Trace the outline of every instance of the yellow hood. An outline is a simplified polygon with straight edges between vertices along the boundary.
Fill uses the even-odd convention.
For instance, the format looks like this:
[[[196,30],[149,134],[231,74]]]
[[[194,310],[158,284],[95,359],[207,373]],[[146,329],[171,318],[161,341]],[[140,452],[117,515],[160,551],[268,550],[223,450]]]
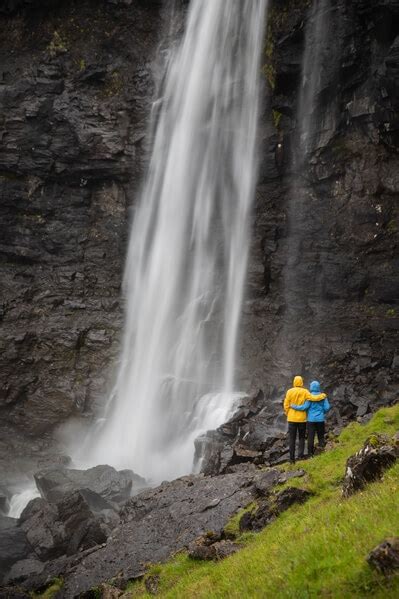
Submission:
[[[303,380],[301,376],[295,376],[293,383],[293,386],[296,387],[303,387]]]

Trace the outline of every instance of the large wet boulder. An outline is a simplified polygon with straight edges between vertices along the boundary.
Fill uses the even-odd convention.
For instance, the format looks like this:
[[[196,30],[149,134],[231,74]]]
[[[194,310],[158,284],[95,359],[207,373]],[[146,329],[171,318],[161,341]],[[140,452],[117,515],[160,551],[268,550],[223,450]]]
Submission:
[[[374,434],[367,439],[362,449],[352,456],[347,460],[345,476],[342,491],[343,496],[347,497],[364,488],[367,483],[380,479],[384,471],[395,463],[399,456],[399,448],[390,438],[385,435]]]
[[[59,503],[50,503],[42,498],[33,499],[21,514],[20,525],[39,560],[46,561],[65,555],[72,555],[100,544],[104,543],[111,532],[119,522],[119,517],[113,505],[92,491],[85,489],[66,494]]]
[[[38,559],[44,561],[58,556],[62,554],[63,549],[61,548],[63,535],[62,524],[58,520],[58,512],[57,507],[53,504],[49,504],[44,498],[34,498],[26,507],[22,513],[19,522],[21,530],[25,532],[30,544]]]
[[[49,502],[56,502],[62,500],[64,496],[76,490],[88,489],[99,495],[106,500],[117,503],[122,503],[130,497],[134,486],[138,489],[145,487],[145,480],[130,470],[125,470],[117,471],[113,467],[106,465],[100,465],[87,470],[65,469],[67,468],[49,469],[36,473],[34,477],[38,488],[42,496]]]
[[[29,543],[26,536],[25,531],[18,527],[18,523],[17,519],[0,516],[0,583],[13,564],[20,560],[27,558],[32,552],[32,548]]]

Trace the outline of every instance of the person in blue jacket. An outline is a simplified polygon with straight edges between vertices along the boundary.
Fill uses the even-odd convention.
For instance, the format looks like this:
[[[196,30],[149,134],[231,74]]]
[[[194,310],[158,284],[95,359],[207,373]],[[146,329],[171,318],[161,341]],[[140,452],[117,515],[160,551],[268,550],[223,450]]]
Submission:
[[[308,400],[302,405],[291,405],[292,409],[300,411],[307,411],[308,444],[308,456],[314,456],[314,442],[316,433],[317,433],[318,445],[323,448],[325,447],[325,415],[330,409],[330,405],[327,398],[324,399]],[[320,382],[314,380],[310,385],[310,393],[314,396],[319,396],[321,392]]]

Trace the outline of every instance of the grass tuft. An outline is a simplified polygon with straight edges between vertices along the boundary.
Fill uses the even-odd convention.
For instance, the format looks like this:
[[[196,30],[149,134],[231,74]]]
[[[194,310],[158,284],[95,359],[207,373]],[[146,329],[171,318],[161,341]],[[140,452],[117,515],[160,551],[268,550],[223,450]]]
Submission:
[[[52,599],[62,588],[64,583],[62,578],[54,578],[52,582],[49,585],[43,592],[39,593],[32,593],[32,599]]]

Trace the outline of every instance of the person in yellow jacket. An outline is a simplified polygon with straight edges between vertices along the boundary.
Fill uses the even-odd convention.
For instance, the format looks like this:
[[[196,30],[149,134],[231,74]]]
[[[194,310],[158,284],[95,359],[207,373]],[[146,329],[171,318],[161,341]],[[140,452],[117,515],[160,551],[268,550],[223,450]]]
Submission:
[[[298,459],[303,459],[305,442],[307,413],[306,411],[298,411],[291,407],[292,405],[299,406],[303,405],[307,400],[314,401],[319,401],[325,398],[326,394],[321,394],[317,396],[312,395],[304,386],[303,380],[301,376],[295,376],[293,383],[293,387],[287,391],[284,401],[284,411],[287,417],[289,437],[290,463],[295,463],[295,455],[296,437],[299,436],[298,451]]]

